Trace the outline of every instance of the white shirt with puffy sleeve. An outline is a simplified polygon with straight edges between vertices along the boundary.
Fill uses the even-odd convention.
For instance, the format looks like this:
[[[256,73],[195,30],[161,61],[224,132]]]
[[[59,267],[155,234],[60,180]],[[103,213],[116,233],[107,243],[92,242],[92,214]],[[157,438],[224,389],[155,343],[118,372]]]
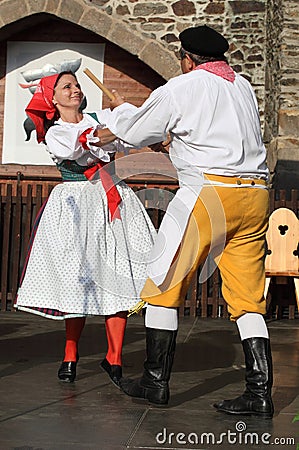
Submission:
[[[100,160],[106,162],[110,162],[112,154],[119,151],[126,152],[133,147],[117,139],[112,143],[99,148],[91,144],[99,139],[93,137],[93,133],[96,128],[105,128],[109,117],[111,113],[110,109],[104,109],[94,113],[97,117],[98,121],[88,113],[83,113],[83,119],[78,123],[74,123],[64,122],[62,119],[58,119],[53,126],[49,128],[45,137],[47,149],[55,163],[59,163],[63,160],[75,160],[80,166],[89,166]],[[91,129],[87,137],[87,142],[88,150],[85,149],[79,139],[82,134],[91,127]]]
[[[170,157],[178,172],[182,169],[197,169],[204,173],[228,176],[251,177],[266,179],[268,175],[268,170],[266,164],[266,151],[262,140],[257,102],[254,92],[249,82],[242,76],[235,74],[235,81],[231,82],[204,70],[196,70],[173,78],[153,92],[140,108],[128,110],[124,104],[114,109],[111,122],[107,121],[109,128],[116,136],[136,146],[146,146],[166,139],[168,132],[171,136]]]

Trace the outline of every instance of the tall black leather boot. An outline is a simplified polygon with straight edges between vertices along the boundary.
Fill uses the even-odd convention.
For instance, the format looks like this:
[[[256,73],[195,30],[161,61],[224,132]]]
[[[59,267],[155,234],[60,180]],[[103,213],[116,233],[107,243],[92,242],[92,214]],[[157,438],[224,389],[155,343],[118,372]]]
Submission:
[[[246,390],[241,396],[231,400],[224,400],[214,405],[217,410],[223,412],[230,414],[243,415],[254,415],[269,418],[273,417],[274,410],[271,395],[271,391],[273,380],[272,360],[271,353],[270,343],[269,339],[258,337],[252,337],[242,341],[245,358],[246,370],[245,381],[246,379]]]
[[[169,400],[169,382],[175,351],[177,331],[155,329],[151,328],[146,328],[146,346],[147,358],[144,364],[144,371],[142,377],[136,380],[122,378],[120,381],[120,386],[123,392],[132,397],[146,399],[150,402],[155,404],[162,405],[167,404]]]

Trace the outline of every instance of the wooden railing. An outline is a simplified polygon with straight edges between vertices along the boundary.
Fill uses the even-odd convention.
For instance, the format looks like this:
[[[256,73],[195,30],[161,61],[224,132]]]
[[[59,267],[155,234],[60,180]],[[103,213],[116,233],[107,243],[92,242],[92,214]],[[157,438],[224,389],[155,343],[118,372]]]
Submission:
[[[18,285],[26,255],[32,227],[37,213],[51,191],[58,181],[46,181],[4,180],[0,185],[0,249],[1,253],[0,268],[0,299],[1,311],[13,311],[13,304],[17,293]],[[184,303],[180,309],[180,315],[198,316],[204,318],[228,317],[226,304],[221,294],[221,282],[219,271],[215,270],[209,279],[200,285],[197,281],[198,276],[193,279]],[[177,188],[176,182],[145,182],[141,180],[132,180],[127,183],[134,189],[145,206],[156,228],[158,228],[167,205]],[[289,290],[286,295],[286,299],[270,294],[268,301],[271,306],[269,310],[269,315],[287,318],[294,318],[298,316],[294,294]],[[293,210],[298,216],[299,208],[298,190],[293,190],[288,198],[284,190],[276,191],[270,190],[270,212],[282,206]]]

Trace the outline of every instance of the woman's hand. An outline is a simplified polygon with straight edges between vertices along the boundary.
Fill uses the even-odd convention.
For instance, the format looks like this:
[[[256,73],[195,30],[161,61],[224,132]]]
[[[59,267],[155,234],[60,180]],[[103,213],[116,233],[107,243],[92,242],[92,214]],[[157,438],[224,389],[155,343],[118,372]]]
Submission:
[[[114,94],[114,99],[112,100],[110,100],[110,109],[112,110],[116,107],[121,105],[121,104],[125,103],[124,97],[120,96],[120,95],[116,90],[112,90],[113,96]]]
[[[101,141],[91,144],[98,147],[100,147],[109,144],[114,141],[117,137],[107,128],[102,128],[104,129],[97,128],[94,132],[94,136],[99,138],[100,140]]]
[[[152,151],[156,152],[160,152],[169,154],[169,147],[170,141],[166,141],[168,142],[159,142],[148,146]]]
[[[163,152],[164,150],[164,148],[162,142],[158,142],[160,143],[156,143],[148,146],[152,151],[157,152]]]

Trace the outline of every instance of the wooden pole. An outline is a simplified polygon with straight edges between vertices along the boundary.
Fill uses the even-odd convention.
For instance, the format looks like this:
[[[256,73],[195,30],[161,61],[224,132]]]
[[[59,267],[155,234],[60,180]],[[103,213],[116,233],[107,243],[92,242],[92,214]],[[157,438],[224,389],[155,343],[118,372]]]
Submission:
[[[99,79],[87,68],[86,67],[83,71],[102,91],[102,92],[106,94],[110,100],[114,100],[115,98],[115,97],[111,91],[103,85]]]

